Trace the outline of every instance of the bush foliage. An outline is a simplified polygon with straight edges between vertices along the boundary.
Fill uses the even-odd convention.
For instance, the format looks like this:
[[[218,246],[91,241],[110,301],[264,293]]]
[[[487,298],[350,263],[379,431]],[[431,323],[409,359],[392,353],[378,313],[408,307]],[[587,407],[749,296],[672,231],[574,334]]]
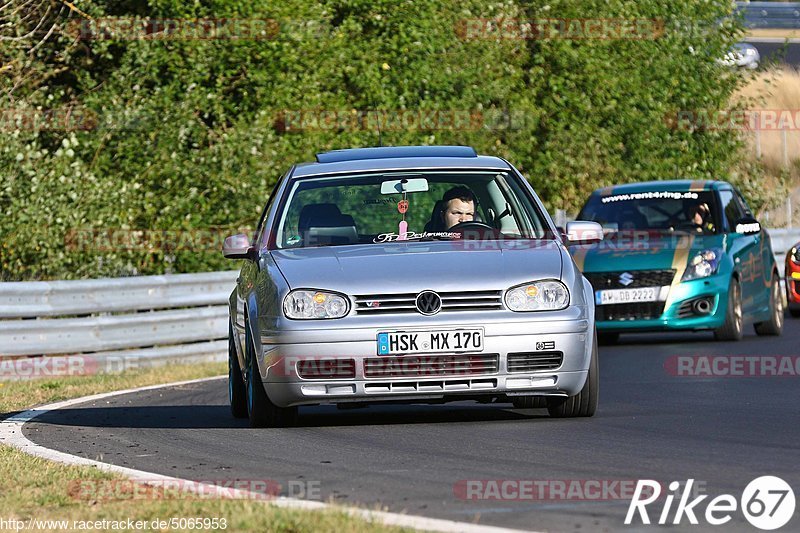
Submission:
[[[231,268],[218,251],[222,234],[253,225],[276,180],[295,162],[311,160],[317,151],[378,144],[373,119],[404,110],[420,115],[440,112],[440,118],[468,113],[468,125],[383,123],[382,144],[469,144],[482,153],[505,156],[525,174],[550,208],[575,212],[592,189],[614,183],[668,178],[727,179],[747,185],[757,206],[767,200],[760,188],[761,169],[743,164],[742,143],[734,131],[672,128],[668,119],[680,110],[725,110],[742,76],[715,62],[741,34],[728,0],[689,3],[660,1],[584,0],[537,2],[470,0],[338,0],[269,2],[150,0],[146,3],[99,1],[68,3],[46,0],[33,7],[18,1],[19,10],[1,13],[0,120],[0,264],[3,279],[75,278]],[[267,21],[266,38],[220,39],[89,37],[79,34],[99,21],[137,19]],[[664,30],[653,39],[519,39],[511,31],[486,29],[493,20],[587,19],[658,19]],[[297,121],[301,110],[313,117],[332,109],[341,118],[372,110],[356,128],[349,121],[340,128]]]

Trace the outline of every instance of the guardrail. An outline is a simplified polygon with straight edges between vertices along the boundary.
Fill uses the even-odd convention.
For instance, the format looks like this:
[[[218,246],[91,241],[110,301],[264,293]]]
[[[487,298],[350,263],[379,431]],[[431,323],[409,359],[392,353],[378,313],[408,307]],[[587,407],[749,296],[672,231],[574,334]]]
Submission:
[[[224,360],[227,355],[227,299],[235,283],[237,271],[70,281],[0,283],[0,380],[26,377],[35,371],[35,365],[4,364],[7,360],[37,362],[45,375],[60,366],[67,375],[70,369],[77,369],[77,373],[117,371],[134,366],[152,366],[174,361]],[[786,251],[800,240],[800,229],[769,229],[773,250],[783,277]]]
[[[745,27],[750,28],[797,29],[800,29],[800,3],[796,2],[736,2],[738,11],[743,13],[744,17]]]
[[[773,253],[777,262],[781,277],[785,277],[785,261],[787,251],[795,244],[800,241],[800,229],[767,229],[772,245]]]
[[[150,366],[176,360],[219,360],[227,355],[227,298],[234,287],[237,271],[70,281],[0,283],[0,358],[20,358],[26,356],[54,356],[91,361],[93,371],[134,366]],[[5,377],[0,366],[0,378]]]

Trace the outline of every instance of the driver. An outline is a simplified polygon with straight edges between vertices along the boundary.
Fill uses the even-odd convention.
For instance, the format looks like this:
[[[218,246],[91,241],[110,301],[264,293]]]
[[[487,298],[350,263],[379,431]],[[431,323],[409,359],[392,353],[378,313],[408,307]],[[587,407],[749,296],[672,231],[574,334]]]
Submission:
[[[701,233],[714,233],[714,226],[710,209],[707,203],[700,203],[695,205],[691,212],[689,217],[691,224],[696,232]]]
[[[443,203],[442,214],[443,223],[446,230],[447,230],[460,223],[474,220],[475,214],[476,201],[475,196],[470,189],[464,186],[457,186],[450,189],[443,195],[442,202]]]

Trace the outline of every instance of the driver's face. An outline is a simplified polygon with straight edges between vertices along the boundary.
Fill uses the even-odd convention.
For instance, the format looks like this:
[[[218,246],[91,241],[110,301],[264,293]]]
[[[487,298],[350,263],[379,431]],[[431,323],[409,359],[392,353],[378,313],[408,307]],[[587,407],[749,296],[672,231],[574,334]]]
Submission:
[[[457,198],[453,198],[455,199],[449,200],[443,212],[444,224],[447,230],[459,223],[474,220],[474,206],[473,202],[469,201],[466,202]]]

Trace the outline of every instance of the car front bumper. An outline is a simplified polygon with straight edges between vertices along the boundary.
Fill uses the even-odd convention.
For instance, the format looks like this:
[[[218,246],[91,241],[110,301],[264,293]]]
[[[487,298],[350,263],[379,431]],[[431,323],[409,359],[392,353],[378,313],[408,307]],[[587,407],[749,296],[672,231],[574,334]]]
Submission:
[[[671,287],[661,315],[657,318],[621,320],[598,320],[596,324],[598,331],[611,332],[709,330],[719,328],[724,324],[726,316],[730,278],[728,275],[716,275],[707,278],[693,280],[676,284]],[[712,303],[710,313],[702,315],[687,312],[687,307],[699,299],[707,299]]]
[[[342,322],[330,321],[315,329],[262,332],[259,365],[262,380],[270,400],[280,407],[351,402],[362,403],[393,401],[415,402],[536,395],[571,396],[578,393],[584,385],[592,352],[593,328],[584,308],[574,307],[554,314],[560,317],[555,320],[526,320],[518,314],[503,313],[509,320],[498,320],[497,315],[488,320],[477,315],[468,320],[464,314],[425,322],[424,316],[405,321],[394,319],[378,326],[344,327]],[[447,330],[481,327],[484,331],[484,350],[461,355],[497,355],[497,366],[490,371],[477,371],[467,368],[437,372],[419,371],[412,365],[407,366],[408,374],[386,377],[369,377],[365,371],[364,360],[389,359],[377,354],[377,336],[379,332],[415,329]],[[302,378],[298,372],[299,361],[308,360],[352,359],[355,363],[354,378]],[[562,363],[557,368],[533,371],[508,371],[508,353],[535,353],[563,353]],[[445,354],[394,356],[402,369],[404,358],[417,357],[433,360]]]

